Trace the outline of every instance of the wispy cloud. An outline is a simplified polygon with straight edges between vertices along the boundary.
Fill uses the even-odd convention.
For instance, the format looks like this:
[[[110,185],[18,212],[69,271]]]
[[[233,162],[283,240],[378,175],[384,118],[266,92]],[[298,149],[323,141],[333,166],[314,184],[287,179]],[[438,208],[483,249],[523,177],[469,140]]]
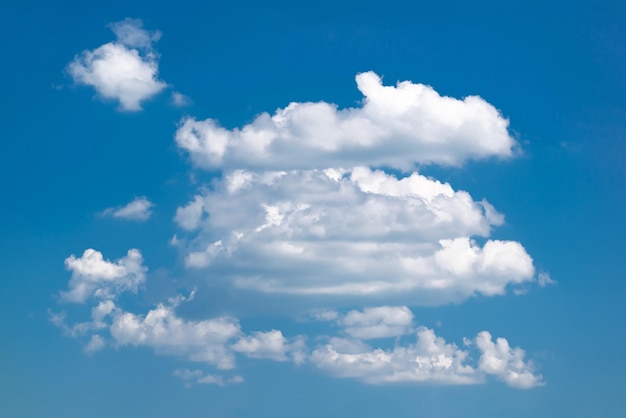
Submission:
[[[154,204],[145,197],[138,197],[127,204],[123,206],[113,207],[105,209],[102,213],[103,216],[108,216],[121,219],[139,221],[146,221],[151,217]]]

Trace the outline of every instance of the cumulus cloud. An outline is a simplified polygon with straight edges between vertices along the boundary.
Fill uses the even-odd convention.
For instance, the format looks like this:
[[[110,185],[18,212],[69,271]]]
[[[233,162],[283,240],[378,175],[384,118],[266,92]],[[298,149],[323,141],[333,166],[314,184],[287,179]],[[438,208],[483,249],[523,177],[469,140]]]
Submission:
[[[486,331],[481,331],[476,338],[476,344],[482,353],[479,362],[479,366],[480,370],[486,373],[494,375],[511,386],[524,389],[542,385],[544,384],[542,376],[534,374],[532,364],[524,361],[525,353],[521,348],[511,348],[507,340],[503,338],[498,338],[494,342],[490,333]]]
[[[250,124],[231,130],[223,129],[214,119],[198,120],[191,118],[183,120],[175,136],[178,146],[189,154],[193,163],[199,167],[208,168],[282,170],[345,167],[357,165],[384,166],[405,170],[411,170],[416,163],[434,163],[446,165],[459,165],[467,159],[481,159],[492,156],[505,158],[513,156],[516,142],[508,133],[508,122],[496,108],[478,96],[469,96],[462,100],[439,95],[432,87],[407,81],[400,82],[395,86],[384,86],[379,76],[370,71],[356,75],[357,86],[364,97],[362,107],[339,109],[333,104],[322,102],[292,103],[270,115],[264,112]]]
[[[402,178],[363,166],[348,170],[334,169],[260,173],[238,170],[229,173],[176,212],[175,220],[189,235],[181,249],[186,252],[185,264],[191,268],[209,268],[232,280],[236,286],[271,293],[373,296],[394,293],[421,293],[412,302],[443,303],[462,300],[475,294],[494,295],[503,294],[507,286],[533,280],[534,268],[532,260],[521,244],[513,241],[488,240],[481,246],[469,237],[474,236],[488,237],[493,227],[502,224],[504,218],[486,200],[476,201],[466,191],[456,191],[448,184],[414,173]]]
[[[163,90],[167,85],[162,81],[158,79],[158,56],[151,45],[160,38],[160,33],[144,30],[141,20],[127,19],[110,25],[116,36],[116,41],[107,43],[93,50],[85,50],[74,58],[67,68],[70,75],[76,83],[93,87],[101,97],[119,101],[121,110],[130,111],[137,111],[142,109],[141,104]]]
[[[105,209],[102,214],[104,216],[108,216],[121,219],[139,221],[146,221],[152,216],[152,207],[155,205],[145,197],[138,197],[133,200],[124,206],[113,207]]]
[[[287,361],[291,359],[297,363],[302,363],[304,355],[303,349],[305,343],[300,339],[290,342],[284,337],[281,331],[277,330],[272,330],[267,332],[255,332],[250,335],[242,337],[230,347],[236,352],[242,353],[251,358],[266,359],[270,359],[276,361]]]
[[[112,299],[116,297],[122,292],[128,291],[136,293],[139,287],[144,281],[147,268],[143,266],[143,259],[139,250],[135,249],[129,250],[126,256],[116,261],[105,260],[100,252],[93,249],[86,249],[81,257],[72,255],[65,260],[65,267],[72,272],[68,291],[61,292],[61,299],[70,302],[84,303],[88,298],[93,297],[101,299]]]
[[[373,348],[358,340],[331,338],[329,342],[313,351],[310,358],[317,367],[335,376],[345,378],[353,378],[369,384],[414,383],[424,383],[448,385],[476,384],[484,382],[486,375],[494,375],[512,387],[527,389],[543,384],[542,376],[533,374],[532,365],[524,361],[524,351],[518,348],[511,349],[506,339],[500,337],[494,347],[489,333],[485,331],[479,333],[475,340],[481,355],[478,367],[471,365],[469,352],[447,342],[428,328],[420,327],[417,331],[416,343],[403,346],[397,345],[391,349]]]
[[[412,330],[413,316],[412,312],[405,306],[398,307],[384,306],[379,307],[365,308],[361,311],[353,310],[349,312],[339,320],[339,324],[344,327],[345,332],[352,337],[361,340],[392,337],[403,335]]]
[[[227,346],[228,342],[242,333],[237,319],[225,316],[199,321],[187,321],[177,316],[172,306],[161,304],[144,315],[127,312],[120,312],[114,316],[110,329],[111,336],[117,345],[143,346],[153,348],[157,353],[180,356],[191,361],[207,363],[215,366],[219,369],[232,369],[236,361],[232,352]]]

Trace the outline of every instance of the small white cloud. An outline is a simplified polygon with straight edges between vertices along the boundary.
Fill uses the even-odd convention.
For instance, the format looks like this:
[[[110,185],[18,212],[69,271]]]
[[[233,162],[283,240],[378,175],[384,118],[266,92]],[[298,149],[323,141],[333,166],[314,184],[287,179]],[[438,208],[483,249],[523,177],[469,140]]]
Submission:
[[[76,83],[93,87],[100,96],[106,99],[113,99],[119,101],[121,109],[127,111],[137,111],[142,109],[141,103],[151,98],[164,89],[168,85],[158,79],[158,55],[152,50],[152,44],[160,38],[160,33],[147,31],[142,28],[142,22],[138,20],[127,19],[110,25],[117,38],[115,42],[107,43],[93,50],[85,50],[68,65],[68,71]]]
[[[247,336],[242,337],[230,347],[236,352],[242,353],[251,358],[266,359],[277,361],[289,361],[289,355],[295,352],[301,351],[303,347],[303,341],[297,338],[292,343],[288,341],[279,330],[273,330],[266,332],[255,332]]]
[[[539,286],[541,287],[545,287],[549,285],[556,284],[557,282],[551,278],[549,274],[544,272],[540,272],[538,275],[537,280]]]
[[[411,170],[416,163],[434,163],[446,165],[459,165],[468,159],[480,159],[493,156],[506,158],[513,156],[517,142],[508,134],[508,122],[496,108],[478,96],[468,96],[462,100],[440,96],[432,87],[407,81],[398,83],[394,86],[384,86],[379,76],[371,71],[356,75],[357,86],[364,96],[363,106],[354,108],[339,109],[333,104],[324,102],[292,103],[271,115],[263,112],[250,124],[231,130],[224,129],[213,119],[198,121],[192,118],[184,119],[176,134],[176,141],[179,147],[188,152],[194,164],[203,168],[280,170],[349,167],[356,165],[385,166],[405,170]]]
[[[510,386],[518,388],[525,389],[544,385],[543,376],[534,374],[532,363],[524,362],[525,352],[520,348],[511,348],[505,338],[498,338],[493,343],[491,334],[486,331],[482,331],[477,336],[475,341],[477,346],[482,353],[479,362],[479,369],[485,373],[497,376],[497,378],[505,382]]]
[[[145,197],[138,197],[133,200],[124,206],[107,208],[102,213],[103,216],[109,216],[121,219],[139,221],[146,221],[151,217],[154,204]]]
[[[87,354],[92,354],[102,349],[106,346],[106,342],[101,336],[97,335],[92,335],[92,336],[89,342],[83,351]]]
[[[203,372],[200,370],[191,370],[187,368],[183,368],[179,369],[176,369],[172,374],[172,375],[181,379],[185,381],[191,380],[195,380],[200,378],[203,376]]]
[[[178,107],[182,107],[187,106],[191,104],[191,99],[187,96],[179,92],[175,91],[171,93],[171,101],[174,106]]]
[[[203,384],[214,384],[219,386],[223,386],[224,385],[224,381],[222,376],[209,374],[204,376],[197,380],[198,383]]]
[[[228,379],[228,382],[233,384],[240,383],[244,382],[244,378],[243,377],[239,375],[236,375]]]
[[[102,299],[112,299],[121,293],[127,291],[136,293],[139,285],[144,282],[147,269],[143,265],[143,259],[139,250],[133,249],[129,250],[126,256],[114,262],[109,261],[104,259],[102,253],[93,249],[86,249],[81,257],[72,255],[65,260],[65,267],[73,273],[69,282],[69,291],[61,293],[61,298],[66,301],[82,303],[92,296]]]
[[[413,313],[405,306],[400,307],[380,306],[382,307],[365,308],[361,311],[354,310],[347,313],[344,317],[339,320],[339,324],[343,326],[346,333],[354,338],[362,340],[393,337],[403,335],[409,333],[413,328]]]
[[[190,231],[196,229],[200,224],[201,219],[203,215],[203,200],[201,196],[196,196],[193,201],[189,202],[186,206],[177,208],[174,220],[179,226],[185,230]]]

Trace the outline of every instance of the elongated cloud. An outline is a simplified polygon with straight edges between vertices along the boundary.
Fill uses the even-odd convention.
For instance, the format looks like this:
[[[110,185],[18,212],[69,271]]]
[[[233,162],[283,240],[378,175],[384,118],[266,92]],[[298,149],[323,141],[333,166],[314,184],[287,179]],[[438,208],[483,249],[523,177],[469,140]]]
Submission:
[[[488,237],[492,228],[503,223],[503,217],[486,201],[475,201],[467,192],[454,190],[450,185],[416,174],[399,179],[392,175],[362,167],[349,170],[319,170],[257,173],[240,170],[230,173],[204,194],[195,196],[191,202],[177,210],[175,220],[188,234],[180,246],[186,253],[186,265],[191,268],[205,268],[231,280],[236,286],[270,293],[365,296],[392,294],[412,295],[411,303],[444,303],[463,300],[477,293],[488,295],[504,294],[507,286],[533,281],[534,269],[532,260],[521,244],[513,241],[488,240],[481,246],[468,237],[475,236]]]
[[[145,197],[138,197],[127,204],[123,206],[113,207],[105,209],[102,213],[102,215],[120,219],[136,221],[146,221],[151,217],[154,204]]]
[[[492,375],[513,387],[525,389],[543,385],[542,376],[534,373],[533,365],[524,360],[525,352],[519,348],[510,348],[506,339],[499,337],[495,346],[488,332],[482,331],[474,340],[481,355],[478,368],[470,363],[469,352],[447,342],[431,329],[419,327],[415,344],[397,345],[391,349],[373,348],[357,340],[333,338],[326,344],[314,350],[311,355],[311,362],[321,369],[338,377],[356,379],[368,384],[425,383],[447,385],[482,384],[487,376]]]
[[[117,38],[116,41],[107,43],[93,50],[87,50],[76,56],[67,68],[69,73],[76,83],[93,87],[100,97],[119,101],[120,109],[127,111],[137,111],[142,109],[141,104],[163,90],[168,85],[158,78],[158,56],[151,45],[160,38],[160,33],[143,30],[143,23],[139,20],[127,19],[110,25]]]
[[[517,142],[508,134],[508,121],[489,103],[477,96],[469,96],[462,100],[441,96],[431,87],[406,81],[393,86],[384,86],[379,76],[371,71],[356,75],[357,86],[364,96],[362,107],[339,109],[331,103],[292,103],[271,115],[264,112],[250,124],[231,130],[220,127],[216,120],[208,119],[201,121],[191,118],[183,121],[176,134],[176,141],[179,147],[189,153],[193,163],[202,168],[281,170],[347,167],[358,165],[383,166],[406,170],[412,169],[416,163],[434,163],[446,165],[459,165],[468,159],[481,159],[489,157],[512,157]]]

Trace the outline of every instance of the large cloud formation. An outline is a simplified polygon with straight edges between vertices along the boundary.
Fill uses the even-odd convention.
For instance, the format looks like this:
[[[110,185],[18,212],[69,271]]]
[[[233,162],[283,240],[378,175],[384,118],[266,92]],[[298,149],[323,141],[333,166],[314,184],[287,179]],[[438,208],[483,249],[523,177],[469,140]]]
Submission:
[[[235,286],[270,293],[379,297],[390,294],[404,294],[413,304],[437,304],[461,301],[476,294],[501,295],[510,287],[535,280],[533,260],[519,242],[488,239],[493,228],[502,224],[505,218],[486,200],[475,200],[466,192],[413,171],[417,164],[461,165],[465,160],[513,156],[518,145],[508,132],[508,121],[490,104],[475,95],[462,100],[441,96],[431,87],[406,81],[386,87],[375,73],[369,72],[356,75],[357,85],[365,97],[361,107],[344,109],[328,103],[292,103],[272,116],[263,113],[248,125],[230,130],[222,129],[215,120],[184,119],[175,134],[176,142],[198,168],[221,169],[223,175],[201,189],[189,203],[178,208],[174,220],[184,232],[175,240],[182,247],[188,268],[208,268],[214,276],[228,278]]]
[[[89,338],[84,351],[90,354],[108,347],[147,347],[162,355],[176,356],[189,362],[202,364],[220,373],[236,370],[238,354],[252,359],[294,363],[298,365],[315,367],[337,377],[352,378],[370,384],[383,384],[409,382],[451,385],[484,383],[487,376],[495,376],[509,386],[526,389],[544,384],[542,376],[535,373],[533,363],[525,361],[525,352],[520,347],[512,348],[506,339],[500,337],[494,342],[489,332],[483,330],[472,340],[464,339],[465,344],[476,349],[479,355],[478,361],[473,361],[470,353],[436,335],[433,329],[413,326],[413,314],[407,306],[382,306],[353,310],[346,313],[328,312],[318,319],[332,319],[339,328],[339,335],[309,338],[301,335],[289,338],[279,330],[244,332],[237,318],[225,315],[207,319],[191,320],[180,317],[176,312],[178,305],[193,300],[195,292],[186,297],[174,297],[143,314],[137,314],[124,310],[117,300],[121,293],[135,290],[130,286],[121,286],[119,292],[92,292],[92,307],[90,320],[68,326],[64,313],[52,315],[51,320],[73,338]],[[111,280],[122,278],[126,257],[117,262],[104,261],[101,254],[94,250],[86,250],[84,258],[69,257],[70,264],[84,274],[88,271]],[[178,369],[173,373],[184,380],[221,385],[240,382],[243,378],[239,375],[227,376],[198,370]],[[387,339],[415,333],[417,342],[404,345],[397,343],[390,349],[372,347],[364,341]],[[327,340],[311,349],[307,345],[306,340]],[[68,302],[85,302],[82,298],[69,298]]]
[[[134,19],[127,19],[110,25],[117,38],[116,41],[107,43],[93,50],[86,50],[74,58],[67,68],[69,73],[76,83],[93,87],[100,96],[106,99],[113,99],[119,101],[121,109],[127,111],[137,111],[142,109],[141,103],[151,98],[163,90],[168,85],[158,78],[158,56],[151,45],[161,37],[159,32],[144,31],[142,21]]]
[[[514,154],[516,142],[508,133],[508,121],[502,117],[496,108],[478,96],[469,96],[462,100],[440,96],[432,87],[407,81],[398,83],[396,87],[383,85],[379,76],[371,71],[356,75],[357,86],[364,96],[363,105],[357,108],[338,109],[335,105],[324,102],[291,103],[286,108],[277,110],[274,115],[263,113],[250,124],[231,130],[220,127],[217,121],[210,119],[201,121],[191,118],[184,120],[176,134],[176,141],[180,148],[188,152],[194,164],[203,168],[282,170],[348,167],[356,165],[385,166],[405,170],[411,170],[415,163],[434,163],[446,165],[458,165],[467,159],[481,159],[492,156],[506,158]]]
[[[242,170],[231,172],[177,211],[175,220],[187,234],[187,241],[178,241],[187,250],[186,265],[191,268],[209,268],[220,276],[230,278],[236,286],[271,293],[365,296],[405,293],[413,294],[412,303],[443,303],[462,300],[475,294],[494,295],[504,294],[507,286],[534,280],[534,263],[521,244],[513,241],[487,240],[482,246],[469,237],[488,237],[492,228],[503,223],[503,217],[486,200],[476,201],[465,191],[455,191],[450,185],[414,173],[401,179],[385,172],[358,166],[350,170],[316,170],[256,173]]]

